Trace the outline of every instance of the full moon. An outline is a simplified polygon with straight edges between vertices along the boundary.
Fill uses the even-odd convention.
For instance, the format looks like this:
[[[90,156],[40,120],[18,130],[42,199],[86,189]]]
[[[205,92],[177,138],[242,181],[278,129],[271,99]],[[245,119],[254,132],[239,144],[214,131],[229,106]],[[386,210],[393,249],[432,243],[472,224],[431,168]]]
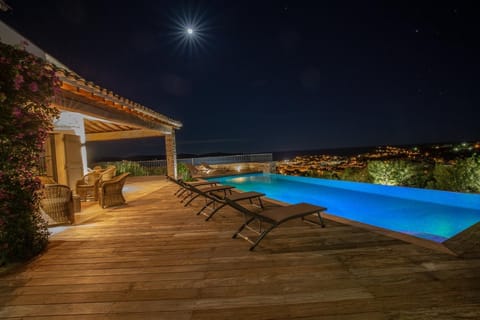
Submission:
[[[172,24],[170,33],[172,36],[175,46],[174,50],[182,51],[190,55],[201,50],[205,50],[207,45],[207,40],[210,36],[208,32],[210,28],[209,24],[204,13],[201,12],[194,8],[186,8],[184,11],[175,16],[171,17]]]

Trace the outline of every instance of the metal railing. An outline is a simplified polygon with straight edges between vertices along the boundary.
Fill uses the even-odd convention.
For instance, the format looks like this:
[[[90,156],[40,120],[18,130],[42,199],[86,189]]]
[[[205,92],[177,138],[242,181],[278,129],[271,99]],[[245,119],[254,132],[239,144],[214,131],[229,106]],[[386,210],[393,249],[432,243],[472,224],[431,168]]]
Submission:
[[[177,162],[190,163],[193,165],[199,165],[203,163],[208,164],[222,164],[237,163],[260,162],[269,162],[273,161],[273,153],[263,153],[261,154],[246,154],[226,156],[203,157],[178,159]]]
[[[182,163],[194,165],[207,164],[212,165],[210,164],[216,165],[220,164],[241,163],[258,162],[262,163],[267,162],[273,162],[273,153],[262,153],[260,154],[246,154],[226,156],[199,157],[197,158],[185,158],[177,159],[177,162]],[[141,166],[150,171],[160,168],[166,168],[167,165],[166,160],[145,160],[141,161],[131,161]]]

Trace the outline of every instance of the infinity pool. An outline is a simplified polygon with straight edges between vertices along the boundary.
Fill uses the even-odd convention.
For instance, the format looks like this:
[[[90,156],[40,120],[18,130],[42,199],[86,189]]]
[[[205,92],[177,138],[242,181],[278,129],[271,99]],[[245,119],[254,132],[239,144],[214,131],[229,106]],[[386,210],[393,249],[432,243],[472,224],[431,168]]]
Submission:
[[[275,174],[251,174],[239,176],[232,176],[208,179],[234,186],[241,191],[256,191],[265,193],[270,198],[290,203],[306,202],[323,206],[328,208],[327,213],[344,218],[438,242],[442,242],[480,221],[480,194],[471,194],[422,189],[402,187],[377,185],[373,184],[302,177],[287,176]]]

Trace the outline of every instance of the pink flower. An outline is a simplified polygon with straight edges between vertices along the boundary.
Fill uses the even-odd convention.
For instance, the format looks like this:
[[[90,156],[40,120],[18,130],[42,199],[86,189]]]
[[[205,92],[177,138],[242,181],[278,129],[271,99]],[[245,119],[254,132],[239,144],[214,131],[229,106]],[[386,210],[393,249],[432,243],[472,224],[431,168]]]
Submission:
[[[30,91],[35,92],[39,91],[38,90],[38,84],[35,82],[31,82],[29,85],[29,87]]]
[[[18,119],[22,117],[22,110],[17,107],[16,106],[13,110],[12,114]]]
[[[17,74],[14,79],[14,88],[17,90],[19,90],[21,86],[21,85],[24,81],[24,79],[22,75],[18,74]]]

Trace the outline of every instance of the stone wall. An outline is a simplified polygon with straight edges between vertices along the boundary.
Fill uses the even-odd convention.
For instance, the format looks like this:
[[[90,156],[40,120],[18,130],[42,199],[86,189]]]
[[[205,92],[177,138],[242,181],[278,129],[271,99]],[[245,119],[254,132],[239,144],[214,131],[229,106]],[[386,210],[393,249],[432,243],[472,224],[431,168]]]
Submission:
[[[224,164],[210,165],[210,167],[217,169],[241,173],[244,172],[258,172],[275,173],[275,162],[264,163],[252,162],[247,163],[234,163]]]

